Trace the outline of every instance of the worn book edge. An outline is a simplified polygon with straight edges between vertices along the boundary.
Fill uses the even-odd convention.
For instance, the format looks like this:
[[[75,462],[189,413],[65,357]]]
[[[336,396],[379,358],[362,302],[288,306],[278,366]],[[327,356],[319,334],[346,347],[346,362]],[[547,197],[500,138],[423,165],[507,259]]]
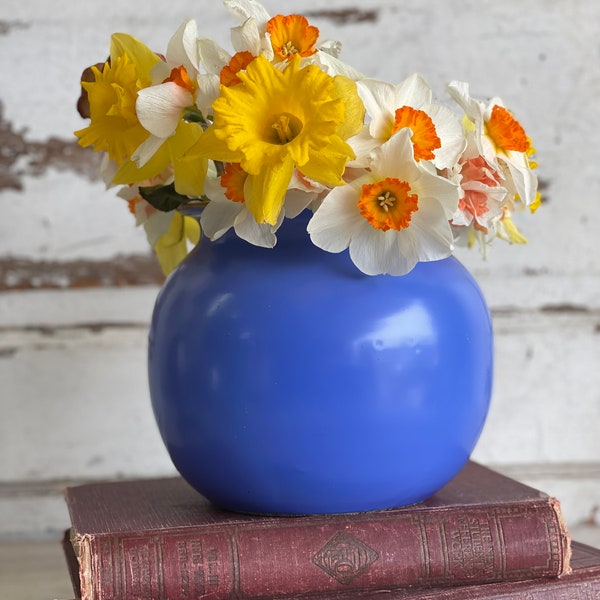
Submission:
[[[560,533],[559,536],[563,557],[563,563],[561,571],[557,575],[558,578],[572,573],[572,567],[571,563],[572,555],[572,540],[562,512],[560,501],[556,498],[550,496],[549,502],[556,515]]]

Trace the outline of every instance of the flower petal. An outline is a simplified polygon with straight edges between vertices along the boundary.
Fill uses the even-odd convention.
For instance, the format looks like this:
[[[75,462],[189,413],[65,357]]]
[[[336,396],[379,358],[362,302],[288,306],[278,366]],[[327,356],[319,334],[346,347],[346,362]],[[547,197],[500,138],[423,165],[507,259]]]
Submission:
[[[258,24],[262,27],[264,23],[265,29],[267,21],[271,18],[269,14],[261,4],[254,0],[223,0],[223,3],[227,10],[242,23],[250,18],[254,18]]]
[[[219,238],[231,228],[240,212],[244,209],[244,204],[233,202],[225,199],[221,200],[212,199],[202,211],[200,219],[202,230],[211,240],[215,240]]]
[[[198,40],[198,47],[202,64],[208,73],[211,74],[219,75],[221,70],[231,59],[231,55],[211,39],[202,38]]]
[[[414,252],[411,244],[404,244],[403,251],[399,251],[399,237],[393,229],[386,232],[376,230],[365,223],[354,236],[350,244],[350,257],[356,266],[364,273],[368,275],[390,274],[395,275],[403,275],[409,272],[418,261],[418,254]],[[410,241],[413,236],[401,236]]]
[[[395,96],[394,103],[397,108],[406,105],[417,109],[421,109],[428,106],[431,102],[432,98],[432,94],[430,86],[420,74],[415,73],[402,81],[395,89]]]
[[[197,42],[198,38],[198,32],[196,20],[190,19],[183,23],[168,43],[166,54],[168,62],[178,66],[182,64],[190,75],[198,71],[199,57],[198,46]]]
[[[324,250],[335,253],[345,250],[349,245],[352,238],[357,232],[361,225],[362,219],[357,208],[358,193],[351,184],[343,187],[336,188],[329,193],[308,223],[307,230],[313,243]]]
[[[140,122],[144,128],[154,135],[165,138],[174,132],[181,118],[183,109],[194,104],[193,95],[187,90],[173,82],[168,82],[139,90],[136,105],[136,109]]]
[[[244,190],[247,207],[258,223],[265,222],[274,225],[277,221],[283,205],[286,190],[292,176],[295,164],[290,156],[286,156],[281,162],[270,165],[266,165],[258,175],[248,175]]]
[[[278,223],[274,226],[267,223],[257,223],[245,207],[238,214],[235,224],[235,232],[240,238],[256,246],[268,248],[273,248],[277,240],[275,232],[283,220],[283,213],[279,215]]]
[[[358,92],[364,104],[367,114],[371,117],[370,132],[373,137],[379,140],[387,139],[387,136],[393,125],[394,120],[393,115],[393,110],[397,108],[394,104],[394,87],[389,83],[372,79],[364,79],[357,82]]]
[[[111,36],[110,51],[110,56],[112,61],[121,56],[127,55],[136,66],[137,72],[148,76],[154,65],[160,61],[159,56],[134,37],[123,33],[116,33]]]

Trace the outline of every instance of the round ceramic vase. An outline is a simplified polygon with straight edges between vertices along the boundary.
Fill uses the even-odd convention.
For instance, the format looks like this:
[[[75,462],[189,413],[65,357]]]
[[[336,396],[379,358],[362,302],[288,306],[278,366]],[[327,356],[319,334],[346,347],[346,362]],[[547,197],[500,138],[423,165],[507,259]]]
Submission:
[[[354,512],[389,508],[423,501],[445,485],[467,462],[483,427],[490,401],[493,365],[492,326],[486,303],[474,279],[456,258],[418,264],[407,276],[367,276],[354,267],[347,253],[331,254],[314,247],[306,231],[306,219],[285,220],[274,249],[257,248],[229,233],[213,243],[205,239],[168,279],[157,297],[149,338],[149,379],[152,403],[159,430],[175,467],[192,486],[220,507],[239,512],[285,515]]]

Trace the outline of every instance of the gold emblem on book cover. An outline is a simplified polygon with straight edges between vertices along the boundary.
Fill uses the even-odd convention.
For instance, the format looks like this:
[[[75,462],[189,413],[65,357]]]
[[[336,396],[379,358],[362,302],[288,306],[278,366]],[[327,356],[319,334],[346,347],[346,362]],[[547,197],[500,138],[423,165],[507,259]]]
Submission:
[[[362,573],[379,558],[378,553],[354,536],[344,531],[339,531],[313,556],[313,563],[342,584],[347,584]]]

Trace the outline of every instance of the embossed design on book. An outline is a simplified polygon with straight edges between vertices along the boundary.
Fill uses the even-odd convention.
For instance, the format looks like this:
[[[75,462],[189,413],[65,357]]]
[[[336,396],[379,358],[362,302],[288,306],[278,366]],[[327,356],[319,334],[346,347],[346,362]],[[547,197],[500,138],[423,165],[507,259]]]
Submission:
[[[365,571],[371,565],[380,558],[378,553],[354,536],[344,531],[338,531],[313,557],[312,562],[340,583],[347,584]]]

